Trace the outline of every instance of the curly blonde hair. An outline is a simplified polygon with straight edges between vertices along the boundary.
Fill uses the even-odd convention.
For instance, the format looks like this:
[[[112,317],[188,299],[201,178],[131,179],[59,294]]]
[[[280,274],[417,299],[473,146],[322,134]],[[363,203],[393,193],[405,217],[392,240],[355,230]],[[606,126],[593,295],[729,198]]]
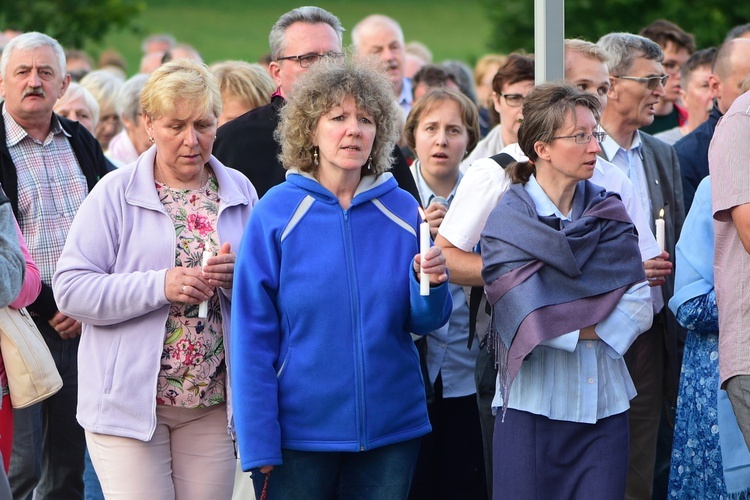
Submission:
[[[362,175],[378,175],[389,170],[393,161],[392,154],[394,146],[399,137],[399,109],[396,103],[392,84],[382,70],[382,64],[373,60],[357,60],[348,54],[343,63],[339,61],[323,60],[317,63],[295,81],[289,100],[282,109],[279,124],[275,132],[275,138],[282,147],[278,159],[286,169],[294,167],[304,172],[316,174],[317,168],[313,160],[313,137],[320,118],[349,97],[353,98],[358,109],[363,110],[374,118],[376,132],[371,153],[372,159],[371,170],[362,165]]]

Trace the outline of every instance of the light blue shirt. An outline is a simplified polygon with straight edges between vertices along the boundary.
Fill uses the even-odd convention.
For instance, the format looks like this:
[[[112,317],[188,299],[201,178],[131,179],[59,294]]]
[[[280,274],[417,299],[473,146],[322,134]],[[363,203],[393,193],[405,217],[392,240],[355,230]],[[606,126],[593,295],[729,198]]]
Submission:
[[[622,356],[637,337],[652,325],[652,309],[648,287],[645,281],[631,287],[621,299],[610,316],[596,325],[595,330],[601,340],[579,340],[579,331],[572,332],[546,342],[534,349],[529,357],[523,362],[511,388],[508,407],[518,410],[545,416],[551,419],[583,423],[594,423],[600,419],[621,413],[629,408],[629,401],[637,394]],[[555,215],[563,220],[570,220],[568,216],[561,214],[532,175],[525,188],[535,204],[538,216]],[[501,385],[498,378],[493,408],[502,407]]]
[[[617,166],[629,177],[638,195],[644,214],[653,215],[648,219],[651,230],[655,232],[654,220],[649,189],[643,165],[642,142],[640,136],[640,132],[636,130],[630,148],[626,151],[609,135],[605,136],[605,140],[601,143],[607,157],[611,159],[611,163]],[[660,285],[659,287],[651,287],[651,295],[654,311],[657,314],[664,306],[664,300]]]
[[[463,287],[449,283],[449,288],[453,301],[453,309],[450,319],[443,327],[428,334],[427,341],[427,366],[430,380],[433,384],[440,372],[442,380],[444,398],[468,396],[477,393],[474,378],[474,370],[479,349],[477,339],[472,344],[472,350],[467,349],[469,330],[469,308]],[[411,168],[420,193],[421,202],[423,207],[427,207],[435,195],[424,179],[421,174],[421,166],[417,160]],[[449,204],[452,200],[462,176],[459,171],[459,177],[448,199]]]
[[[407,117],[411,109],[413,96],[412,93],[412,85],[411,81],[407,78],[402,78],[402,88],[399,96],[397,102],[399,106],[402,110],[404,114],[404,117]]]

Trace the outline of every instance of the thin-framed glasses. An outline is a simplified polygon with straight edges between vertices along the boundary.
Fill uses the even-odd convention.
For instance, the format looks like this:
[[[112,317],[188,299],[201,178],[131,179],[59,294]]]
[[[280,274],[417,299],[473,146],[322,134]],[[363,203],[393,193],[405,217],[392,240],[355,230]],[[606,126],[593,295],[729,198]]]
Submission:
[[[614,78],[630,80],[645,84],[649,90],[655,90],[660,83],[663,87],[665,85],[670,75],[659,75],[661,76],[645,77],[623,76],[614,76]]]
[[[524,103],[525,98],[522,94],[514,93],[511,94],[495,93],[505,99],[506,104],[511,107],[519,107]]]
[[[290,60],[296,60],[302,68],[309,68],[313,64],[319,61],[319,59],[324,58],[338,59],[344,57],[344,53],[332,51],[328,51],[323,53],[311,53],[300,55],[281,57],[277,58],[277,61]]]
[[[582,132],[574,135],[562,136],[557,136],[552,138],[552,140],[557,139],[569,138],[573,138],[577,144],[589,144],[592,138],[596,138],[597,142],[602,142],[605,138],[607,134],[601,131],[596,131],[598,132],[586,133]]]

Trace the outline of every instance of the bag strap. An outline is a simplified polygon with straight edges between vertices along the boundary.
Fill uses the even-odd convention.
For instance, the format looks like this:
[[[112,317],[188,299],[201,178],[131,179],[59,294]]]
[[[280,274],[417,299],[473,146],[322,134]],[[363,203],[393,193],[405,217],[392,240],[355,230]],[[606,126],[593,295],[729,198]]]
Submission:
[[[467,347],[470,351],[476,332],[476,322],[484,290],[484,286],[473,286],[470,291],[469,306],[469,337]],[[489,157],[505,170],[511,163],[516,161],[514,157],[507,153],[502,152]]]

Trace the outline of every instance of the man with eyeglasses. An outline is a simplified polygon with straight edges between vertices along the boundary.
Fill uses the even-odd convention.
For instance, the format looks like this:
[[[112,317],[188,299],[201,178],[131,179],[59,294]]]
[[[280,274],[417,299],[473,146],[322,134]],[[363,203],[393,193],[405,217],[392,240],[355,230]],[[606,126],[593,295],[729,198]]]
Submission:
[[[510,180],[503,167],[491,158],[480,158],[467,169],[434,243],[442,248],[450,271],[450,282],[466,286],[480,287],[484,284],[481,275],[482,262],[480,254],[474,252],[488,217],[510,185]],[[591,181],[619,194],[639,233],[639,246],[647,277],[657,283],[670,272],[671,264],[664,265],[656,259],[661,253],[639,201],[635,188],[625,174],[606,160],[600,159],[596,164]],[[565,62],[566,80],[581,90],[596,95],[604,110],[610,85],[604,50],[590,42],[576,39],[565,41]],[[493,417],[491,411],[491,403],[495,393],[496,374],[493,355],[483,348],[477,359],[475,375],[485,451],[485,467],[489,480],[488,489],[492,491],[492,463]],[[563,138],[574,141],[583,147],[592,140],[603,141],[603,132]],[[514,141],[501,151],[515,160],[527,159]],[[477,333],[483,334],[488,320],[483,304],[478,307]],[[531,87],[524,90],[524,95],[531,91]],[[522,108],[518,108],[520,118]]]
[[[311,5],[291,10],[280,17],[271,30],[269,40],[272,60],[269,65],[269,71],[278,87],[269,104],[255,109],[228,122],[218,129],[213,154],[225,165],[236,169],[250,178],[260,198],[272,187],[285,181],[286,171],[277,158],[280,148],[273,135],[279,120],[279,112],[294,86],[294,81],[312,65],[322,59],[343,59],[342,40],[343,28],[338,18],[326,10]],[[400,187],[419,199],[418,191],[403,155],[396,147],[394,153],[396,161],[391,171]]]
[[[259,197],[263,196],[268,189],[285,181],[285,169],[278,162],[276,157],[280,148],[272,136],[278,122],[280,110],[296,79],[321,57],[342,57],[342,34],[344,30],[337,16],[317,7],[301,7],[288,12],[281,16],[271,29],[269,40],[272,60],[269,65],[269,71],[278,88],[272,97],[271,103],[244,114],[219,128],[212,153],[224,164],[240,171],[248,177],[256,188]]]
[[[674,148],[638,129],[653,122],[659,100],[665,96],[665,76],[661,62],[664,56],[660,46],[647,38],[627,33],[610,33],[596,43],[607,52],[611,85],[608,95],[608,104],[602,115],[601,123],[608,136],[603,142],[601,155],[619,167],[631,179],[653,232],[656,218],[663,218],[666,226],[664,262],[673,255],[685,216],[679,163]],[[670,274],[662,278],[661,287],[651,287],[654,312],[653,327],[637,339],[626,354],[626,360],[638,394],[630,403],[630,458],[626,499],[651,499],[652,495],[658,431],[664,404],[675,406],[681,364],[679,342],[684,336],[673,314],[664,306],[673,294],[674,276]]]
[[[680,71],[696,48],[694,36],[673,23],[664,19],[660,19],[642,28],[638,34],[651,40],[658,44],[664,53],[662,65],[669,78],[664,84],[665,90],[665,95],[656,106],[656,112],[653,123],[641,129],[652,135],[684,124],[688,118],[686,110],[680,106],[681,90]]]

